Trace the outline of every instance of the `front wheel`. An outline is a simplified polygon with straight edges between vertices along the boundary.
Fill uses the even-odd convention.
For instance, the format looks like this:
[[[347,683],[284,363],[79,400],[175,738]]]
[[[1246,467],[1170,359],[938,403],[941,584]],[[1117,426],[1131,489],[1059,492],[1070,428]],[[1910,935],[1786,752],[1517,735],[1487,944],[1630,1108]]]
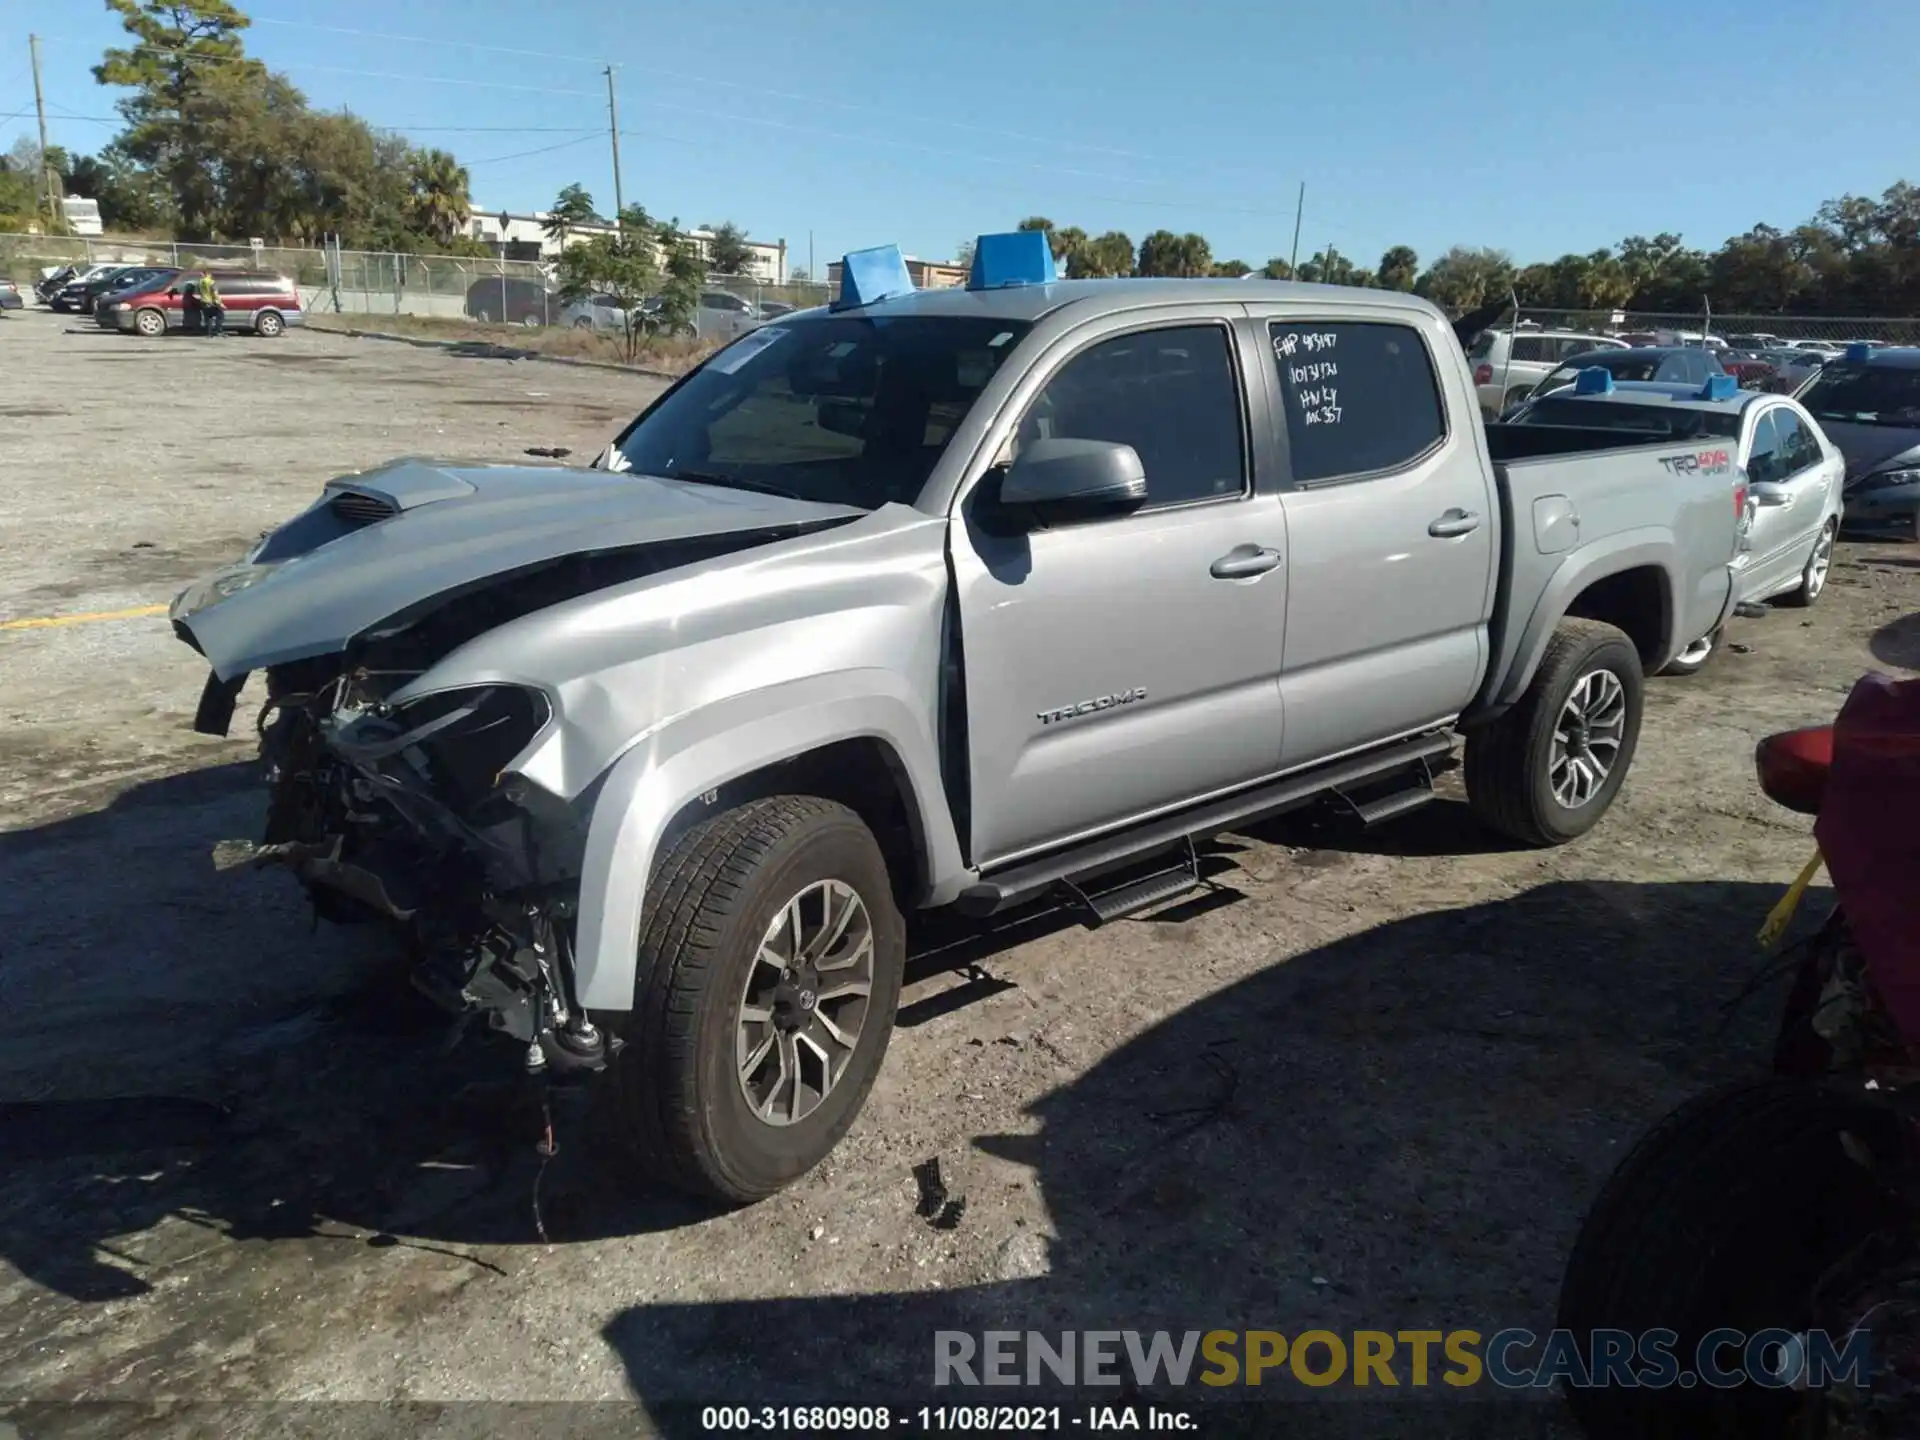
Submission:
[[[780,796],[750,802],[692,827],[675,841],[653,876],[646,898],[635,1007],[615,1073],[614,1097],[624,1131],[643,1163],[679,1187],[727,1203],[751,1203],[775,1193],[821,1162],[850,1128],[871,1089],[888,1045],[904,970],[905,934],[883,855],[871,832],[849,808],[812,796]]]
[[[1830,518],[1820,531],[1803,569],[1800,583],[1793,591],[1780,597],[1782,604],[1797,607],[1809,607],[1816,603],[1825,589],[1830,572],[1834,547],[1838,530],[1838,521]]]
[[[165,316],[160,310],[148,308],[140,310],[135,317],[135,328],[140,335],[150,338],[155,338],[165,334],[167,327]]]
[[[1511,710],[1490,725],[1469,734],[1465,755],[1465,777],[1470,805],[1487,825],[1524,844],[1544,847],[1565,844],[1590,830],[1612,804],[1632,760],[1642,720],[1644,680],[1638,653],[1630,639],[1616,627],[1594,620],[1566,619],[1556,628],[1528,690]]]
[[[595,327],[592,319],[584,316],[575,319],[572,323],[573,328],[577,330],[591,330]]]

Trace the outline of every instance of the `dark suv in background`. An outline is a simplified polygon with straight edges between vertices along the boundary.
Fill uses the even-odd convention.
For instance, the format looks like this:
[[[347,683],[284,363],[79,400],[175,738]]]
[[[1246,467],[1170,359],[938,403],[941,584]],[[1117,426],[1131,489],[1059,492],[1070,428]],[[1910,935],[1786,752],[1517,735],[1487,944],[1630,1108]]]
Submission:
[[[488,277],[474,282],[467,291],[463,309],[468,317],[478,321],[538,326],[555,323],[565,304],[542,283],[524,278]]]

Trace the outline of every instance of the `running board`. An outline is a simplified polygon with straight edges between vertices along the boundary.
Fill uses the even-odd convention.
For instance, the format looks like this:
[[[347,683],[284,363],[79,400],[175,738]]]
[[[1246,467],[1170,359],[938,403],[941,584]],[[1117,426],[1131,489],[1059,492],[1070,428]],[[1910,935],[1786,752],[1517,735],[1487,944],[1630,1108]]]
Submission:
[[[1435,798],[1433,788],[1434,766],[1424,759],[1404,777],[1405,784],[1362,801],[1345,790],[1338,792],[1338,798],[1343,801],[1362,827],[1368,829],[1424,806]]]
[[[1203,884],[1199,856],[1189,836],[1182,854],[1173,866],[1103,891],[1088,892],[1068,879],[1058,882],[1088,913],[1093,927],[1143,912],[1200,888]]]
[[[1301,772],[984,876],[959,894],[954,907],[963,915],[982,917],[1041,898],[1064,881],[1081,888],[1088,879],[1170,849],[1305,805],[1331,792],[1362,786],[1408,768],[1426,768],[1452,752],[1453,737],[1441,731]]]

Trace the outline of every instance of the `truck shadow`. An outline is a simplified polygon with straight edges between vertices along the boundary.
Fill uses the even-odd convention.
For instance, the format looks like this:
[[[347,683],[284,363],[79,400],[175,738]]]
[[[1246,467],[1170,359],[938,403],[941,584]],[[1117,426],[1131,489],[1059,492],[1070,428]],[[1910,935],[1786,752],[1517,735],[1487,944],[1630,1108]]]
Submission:
[[[1868,640],[1868,651],[1883,664],[1907,670],[1920,669],[1920,612],[1902,616],[1878,628]]]
[[[1276,963],[1166,1019],[1030,1107],[1031,1133],[980,1135],[943,1157],[949,1188],[976,1199],[950,1234],[924,1231],[925,1274],[952,1274],[951,1289],[688,1305],[636,1304],[604,1329],[663,1433],[696,1434],[694,1402],[735,1395],[773,1406],[890,1397],[900,1404],[1115,1403],[1123,1391],[933,1390],[935,1332],[1138,1330],[1469,1329],[1551,1328],[1561,1268],[1580,1214],[1639,1132],[1674,1103],[1717,1079],[1763,1067],[1780,995],[1771,989],[1747,1002],[1723,1031],[1723,1007],[1758,967],[1751,930],[1779,893],[1768,885],[1551,883],[1502,901],[1392,922]],[[1391,1401],[1271,1409],[1206,1433],[1569,1435],[1556,1405],[1484,1404],[1485,1388]],[[1041,1192],[1051,1236],[1005,1216],[993,1196],[1023,1173]],[[1177,1400],[1327,1398],[1272,1374],[1261,1391],[1182,1390]]]
[[[198,1243],[437,1248],[491,1269],[479,1247],[582,1240],[673,1229],[708,1219],[710,1210],[622,1175],[571,1130],[550,1165],[537,1157],[541,1106],[494,1043],[440,1047],[447,1022],[409,990],[376,931],[310,929],[298,889],[281,874],[218,870],[210,858],[219,840],[254,833],[259,811],[251,766],[236,763],[138,784],[99,811],[0,836],[0,932],[7,949],[0,1033],[0,1259],[45,1290],[82,1304],[141,1297],[190,1229]],[[1014,1286],[1083,1317],[1134,1292],[1174,1296],[1223,1256],[1232,1225],[1276,1231],[1281,1250],[1351,1213],[1352,1241],[1417,1275],[1439,1264],[1432,1246],[1458,1245],[1495,1259],[1514,1241],[1513,1206],[1570,1204],[1598,1177],[1599,1131],[1622,1136],[1689,1074],[1713,1002],[1731,990],[1770,886],[1555,886],[1497,905],[1408,920],[1290,960],[1175,1017],[1036,1108],[1040,1140],[981,1138],[980,1153],[1025,1154],[1056,1216],[1053,1275]],[[665,1372],[621,1337],[659,1335],[663,1354],[760,1307],[638,1311],[609,1330],[649,1397]],[[938,927],[916,935],[915,977],[988,961],[1073,914],[1024,917],[970,951],[938,948]],[[986,1312],[998,1290],[982,1299],[808,1302],[826,1334],[859,1333],[892,1303],[914,1317]],[[1405,1217],[1437,1205],[1444,1219],[1416,1255],[1411,1220],[1380,1230],[1360,1213],[1375,1202]],[[1190,1131],[1163,1116],[1191,1103],[1219,1113]],[[1534,1299],[1557,1232],[1529,1252]],[[1370,1296],[1391,1271],[1368,1259]],[[1108,1263],[1125,1285],[1091,1280]]]

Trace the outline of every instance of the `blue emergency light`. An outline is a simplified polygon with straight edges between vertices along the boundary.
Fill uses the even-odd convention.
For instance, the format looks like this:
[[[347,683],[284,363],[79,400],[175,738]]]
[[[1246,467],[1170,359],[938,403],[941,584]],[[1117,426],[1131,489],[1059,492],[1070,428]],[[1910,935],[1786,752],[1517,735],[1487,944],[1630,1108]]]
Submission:
[[[1732,398],[1739,393],[1740,387],[1736,377],[1728,374],[1711,375],[1699,392],[1700,398],[1708,400],[1720,400]]]
[[[914,292],[915,286],[898,245],[886,245],[846,253],[841,263],[840,295],[828,307],[835,311],[861,307],[889,298]]]
[[[1846,346],[1844,353],[1844,359],[1849,362],[1855,363],[1867,361],[1873,348],[1867,344],[1857,342]]]
[[[967,288],[977,290],[1052,283],[1059,278],[1046,232],[1036,230],[984,235],[976,239]]]
[[[1577,376],[1574,387],[1574,394],[1579,395],[1610,394],[1614,391],[1614,378],[1611,372],[1604,367],[1595,366],[1582,369]]]

